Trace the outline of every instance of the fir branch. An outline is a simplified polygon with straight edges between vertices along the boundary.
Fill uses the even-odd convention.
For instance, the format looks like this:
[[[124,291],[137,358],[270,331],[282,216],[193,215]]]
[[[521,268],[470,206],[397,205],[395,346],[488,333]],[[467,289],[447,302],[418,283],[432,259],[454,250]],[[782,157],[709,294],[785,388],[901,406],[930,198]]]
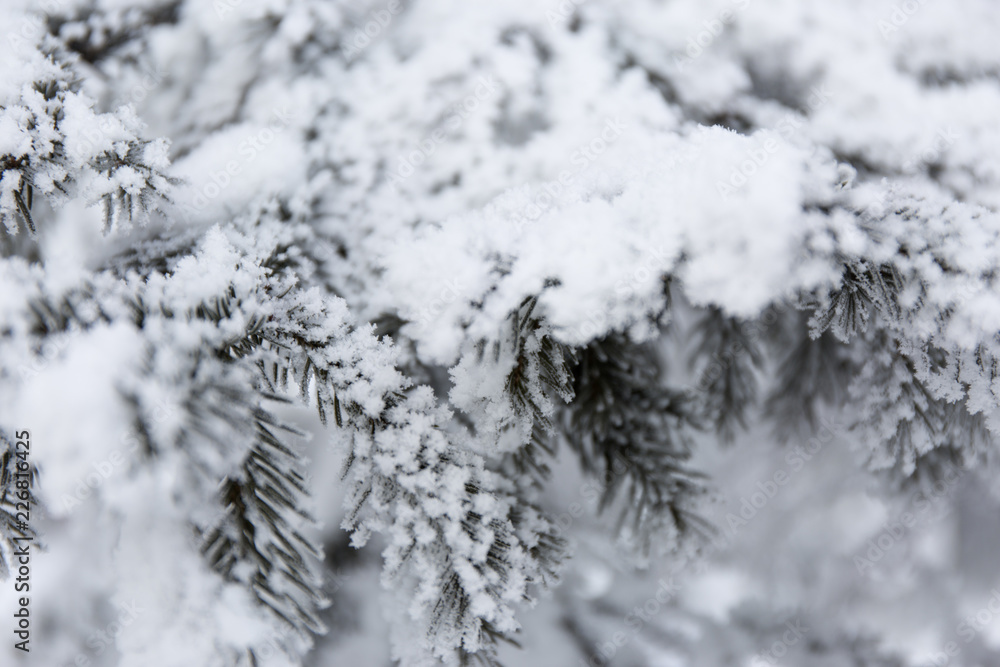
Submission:
[[[912,477],[918,485],[924,478],[937,478],[943,463],[961,461],[964,466],[993,448],[992,437],[981,414],[971,415],[963,404],[935,396],[926,385],[917,379],[912,361],[900,351],[898,342],[882,331],[870,339],[866,362],[850,387],[852,395],[862,406],[857,422],[852,426],[873,448],[869,461],[871,469],[886,471],[897,485],[904,486],[914,483],[906,481]]]
[[[28,463],[27,476],[27,489],[23,485],[25,478],[23,468],[19,477],[19,460],[14,437],[13,439],[0,427],[0,580],[6,581],[11,576],[11,566],[14,562],[13,555],[19,543],[15,538],[36,540],[38,536],[34,521],[22,522],[17,519],[19,504],[22,509],[25,501],[18,499],[18,493],[27,491],[27,504],[32,510],[40,505],[35,493],[38,483],[38,468],[32,463]]]
[[[78,54],[85,62],[96,64],[115,56],[145,36],[152,27],[176,23],[180,15],[181,0],[159,0],[145,5],[135,5],[119,8],[109,8],[94,0],[85,3],[77,3],[60,11],[51,12],[46,14],[46,27],[50,34],[63,40],[68,49]]]
[[[698,421],[693,403],[684,395],[660,386],[660,366],[655,352],[647,346],[630,343],[621,333],[613,335],[592,343],[579,353],[580,362],[575,375],[576,399],[570,406],[564,432],[566,439],[580,457],[585,472],[601,478],[605,486],[599,507],[606,510],[619,495],[624,500],[619,526],[641,540],[644,551],[648,551],[653,534],[665,527],[679,541],[711,533],[710,525],[693,511],[694,502],[706,493],[703,475],[686,467],[691,453],[691,434]]]
[[[36,195],[43,196],[56,206],[78,196],[105,205],[105,232],[126,225],[137,219],[144,221],[148,213],[164,201],[171,186],[179,182],[165,174],[168,163],[166,142],[145,140],[137,136],[142,127],[131,111],[124,107],[113,113],[100,114],[91,109],[79,91],[75,55],[67,51],[60,41],[45,35],[40,48],[28,51],[26,68],[35,75],[29,86],[22,87],[20,98],[0,101],[0,118],[32,140],[22,143],[16,153],[0,155],[0,225],[11,237],[19,232],[19,219],[33,238],[40,229],[31,208]]]
[[[876,264],[861,257],[845,263],[840,287],[824,296],[816,306],[810,322],[811,335],[817,337],[828,329],[841,341],[847,342],[856,335],[867,331],[876,314],[881,315],[886,325],[898,322],[901,312],[898,300],[902,279],[896,267],[890,263]]]
[[[547,461],[555,456],[558,442],[558,431],[547,431],[541,423],[535,423],[532,428],[531,436],[528,442],[518,449],[505,455],[502,463],[507,475],[513,479],[528,479],[538,486],[551,475],[551,470]]]
[[[309,393],[322,413],[334,413],[340,425],[353,432],[355,444],[344,472],[353,479],[344,528],[354,533],[356,545],[364,544],[370,531],[385,532],[393,536],[385,552],[384,579],[410,581],[416,586],[441,585],[447,591],[432,604],[420,603],[420,615],[425,619],[427,650],[440,658],[450,655],[490,659],[498,637],[510,638],[517,627],[513,614],[513,602],[531,598],[531,589],[553,584],[565,545],[550,522],[520,496],[514,483],[488,469],[485,460],[451,441],[444,429],[449,415],[439,407],[427,387],[414,388],[391,366],[388,341],[376,339],[372,331],[332,317],[336,304],[288,295],[263,330],[269,352],[275,356],[260,367],[270,386],[280,390],[294,377],[300,391]],[[362,402],[358,400],[376,377],[383,388]],[[359,359],[384,359],[385,367],[358,364]],[[450,528],[456,523],[463,528],[458,535]]]
[[[254,415],[256,435],[254,445],[242,465],[239,476],[223,480],[220,493],[226,512],[221,521],[207,529],[198,529],[202,552],[216,571],[228,579],[248,586],[260,603],[302,634],[326,631],[316,612],[328,602],[321,592],[311,563],[322,558],[318,548],[301,533],[302,526],[314,522],[313,518],[301,508],[308,491],[299,469],[302,465],[300,458],[277,434],[281,431],[296,436],[302,435],[293,427],[277,422],[270,413],[258,407]]]
[[[497,453],[503,455],[528,447],[532,453],[526,451],[516,455],[517,463],[540,468],[541,463],[535,456],[545,440],[554,430],[554,418],[558,405],[573,400],[572,368],[575,361],[573,350],[555,340],[536,308],[538,301],[536,297],[527,297],[509,315],[496,340],[480,339],[463,354],[458,365],[450,370],[453,386],[449,395],[452,404],[464,412],[477,437],[493,445]],[[492,378],[503,377],[502,387],[497,387]],[[537,459],[531,464],[527,456]]]
[[[543,329],[541,319],[536,313],[537,297],[527,297],[511,315],[513,367],[507,375],[505,381],[505,394],[510,397],[516,415],[523,421],[540,425],[546,432],[554,429],[551,417],[553,405],[549,396],[554,394],[566,402],[573,400],[572,368],[575,362],[571,348],[557,342]],[[495,356],[500,357],[500,344],[495,346]]]
[[[800,431],[803,424],[813,433],[818,426],[818,410],[820,405],[838,405],[847,392],[847,387],[855,370],[848,360],[846,347],[828,332],[814,338],[809,333],[806,318],[796,312],[789,332],[790,340],[781,341],[783,350],[787,350],[779,362],[764,408],[765,416],[772,421],[776,436],[785,443]]]
[[[280,422],[264,407],[265,402],[286,400],[271,393],[257,375],[260,361],[268,355],[262,333],[266,319],[253,292],[231,284],[223,293],[187,309],[169,308],[160,295],[145,288],[151,283],[162,284],[152,273],[127,300],[135,327],[155,331],[169,342],[161,346],[149,344],[139,382],[126,383],[120,391],[134,413],[135,429],[144,445],[146,464],[155,466],[159,458],[175,449],[185,455],[189,473],[206,493],[218,494],[219,510],[191,519],[201,552],[212,568],[224,578],[247,587],[257,601],[277,619],[304,637],[325,631],[317,613],[326,603],[318,570],[321,551],[304,532],[314,521],[303,508],[308,498],[300,455],[287,438],[303,436],[298,430]],[[158,427],[144,396],[147,384],[169,382],[180,416],[168,431]],[[200,322],[201,341],[187,341],[180,350],[169,350],[171,330]],[[165,353],[172,361],[165,367],[174,367],[178,359],[184,360],[173,376],[163,376],[164,363],[157,356]],[[237,322],[242,329],[238,335],[227,334]],[[170,244],[158,246],[171,254],[177,250]]]
[[[726,441],[733,441],[737,428],[746,429],[748,420],[747,413],[757,403],[758,383],[756,372],[763,364],[764,355],[758,339],[750,333],[757,330],[752,324],[725,315],[720,309],[712,307],[702,316],[695,328],[698,344],[691,361],[692,366],[701,366],[697,390],[700,396],[705,418]]]

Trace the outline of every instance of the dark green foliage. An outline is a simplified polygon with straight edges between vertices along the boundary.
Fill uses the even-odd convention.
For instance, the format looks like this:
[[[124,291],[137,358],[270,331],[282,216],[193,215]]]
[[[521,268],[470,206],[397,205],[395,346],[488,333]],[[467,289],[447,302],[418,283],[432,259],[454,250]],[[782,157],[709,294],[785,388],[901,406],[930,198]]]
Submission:
[[[102,310],[99,304],[93,297],[93,292],[91,286],[85,286],[68,293],[59,298],[40,298],[29,300],[28,305],[31,312],[31,333],[39,339],[39,343],[49,336],[66,333],[75,327],[85,331],[98,322],[108,323],[112,318]]]
[[[309,495],[303,476],[303,462],[291,440],[303,434],[277,420],[264,404],[288,399],[276,395],[262,377],[255,377],[254,363],[264,352],[264,317],[246,314],[233,286],[226,293],[187,312],[173,312],[163,304],[154,310],[138,293],[126,304],[136,328],[143,329],[151,318],[160,318],[161,326],[198,320],[219,326],[234,319],[244,323],[241,335],[193,349],[171,387],[179,395],[173,408],[180,412],[173,440],[158,439],[153,411],[142,395],[143,383],[120,390],[134,416],[133,431],[139,439],[146,464],[153,465],[164,452],[177,447],[191,462],[190,473],[217,488],[220,507],[214,520],[192,526],[202,552],[211,566],[225,579],[242,584],[278,618],[303,635],[324,631],[317,612],[326,603],[315,568],[321,552],[303,532],[313,521],[304,509]],[[172,243],[154,240],[111,262],[120,272],[132,271],[140,262],[151,275],[154,267],[172,267],[193,241],[189,238]],[[69,317],[63,308],[38,308],[38,321],[49,330],[66,327]],[[149,345],[139,376],[156,382],[158,347]],[[218,475],[221,458],[233,455],[243,455],[236,474]]]
[[[530,440],[519,449],[505,457],[504,463],[509,466],[508,473],[512,479],[529,479],[539,485],[548,478],[551,472],[547,460],[556,455],[558,440],[557,435],[537,423],[533,425]]]
[[[584,470],[605,484],[599,508],[607,509],[617,497],[623,501],[618,527],[626,528],[648,548],[653,533],[665,527],[673,530],[679,539],[710,533],[710,525],[692,511],[693,502],[706,492],[703,476],[686,467],[691,451],[690,435],[697,422],[693,404],[687,395],[660,386],[660,362],[652,347],[632,343],[620,334],[613,334],[580,350],[574,382],[576,398],[568,410],[564,433],[569,444],[580,457]]]
[[[514,362],[505,379],[505,394],[521,424],[530,424],[524,445],[506,457],[512,479],[525,477],[539,482],[549,475],[546,459],[556,453],[556,424],[553,417],[559,408],[555,396],[563,403],[572,401],[574,396],[573,367],[576,362],[575,353],[571,348],[556,341],[545,331],[541,317],[536,313],[537,297],[531,297],[524,300],[517,311],[513,312],[509,319],[511,328],[508,340],[495,342],[493,346],[494,361],[499,361],[505,345],[509,345]]]
[[[37,231],[31,212],[34,191],[29,178],[30,173],[27,162],[23,159],[14,160],[11,156],[4,156],[3,162],[0,166],[0,177],[3,177],[3,172],[8,171],[22,172],[19,187],[12,193],[16,204],[16,210],[27,230],[33,236]]]
[[[918,406],[913,419],[900,421],[895,436],[885,443],[884,458],[893,464],[885,473],[892,486],[905,491],[913,488],[928,489],[943,478],[949,470],[971,466],[993,447],[993,437],[987,429],[982,414],[971,415],[962,403],[948,402],[930,397],[921,383],[915,381],[913,390],[920,395],[906,398]]]
[[[330,350],[348,351],[325,325],[328,314],[303,303],[292,305],[260,328],[256,360],[266,392],[284,392],[293,382],[310,402],[315,402],[321,420],[330,419],[360,439],[373,439],[371,450],[358,457],[352,450],[344,469],[345,478],[359,468],[366,471],[356,482],[344,528],[364,534],[370,530],[392,530],[399,540],[400,530],[410,541],[383,571],[387,578],[396,577],[413,559],[426,565],[429,551],[442,563],[433,565],[443,590],[429,614],[428,637],[453,642],[460,661],[493,664],[497,642],[513,640],[477,614],[450,553],[456,547],[448,533],[455,509],[459,510],[464,535],[474,543],[488,545],[485,561],[475,563],[462,554],[464,568],[472,568],[490,582],[482,592],[500,601],[515,562],[534,588],[554,583],[566,546],[530,499],[519,495],[518,485],[509,480],[493,480],[494,471],[478,470],[467,452],[449,445],[439,425],[424,433],[411,461],[393,474],[384,473],[384,461],[398,454],[385,449],[377,434],[392,438],[415,432],[407,380],[400,375],[400,389],[382,395],[382,411],[376,414],[349,399],[351,382],[368,380],[365,375]],[[428,498],[424,480],[415,484],[412,477],[441,479],[462,470],[470,475],[463,494],[453,499],[447,516],[427,516],[425,527],[433,531],[432,544],[417,543],[409,527],[382,524],[386,519],[365,510],[399,504],[411,511],[437,499]],[[536,372],[553,378],[548,356],[558,349],[550,342],[540,346],[545,361],[539,362],[533,344],[515,331],[518,347]],[[264,266],[275,266],[275,281],[281,281],[281,274],[294,275],[306,257],[270,256]],[[341,329],[337,334],[367,347],[373,355],[381,344],[365,327]],[[487,521],[475,507],[478,494],[489,494],[504,510]],[[521,331],[536,333],[539,324],[524,316]],[[471,652],[465,647],[469,641],[478,648]]]
[[[312,565],[321,557],[320,550],[300,532],[314,521],[303,508],[309,495],[303,476],[303,462],[293,446],[283,441],[288,437],[301,437],[301,433],[292,427],[279,422],[261,404],[266,400],[286,402],[261,373],[254,395],[239,391],[221,401],[200,399],[185,406],[194,428],[211,440],[213,432],[208,426],[213,418],[229,422],[233,432],[239,433],[243,423],[253,423],[253,432],[247,435],[253,443],[242,464],[239,477],[226,477],[222,482],[220,496],[224,512],[220,521],[210,528],[198,530],[202,538],[202,551],[214,568],[224,576],[248,586],[258,600],[300,633],[322,633],[325,629],[316,612],[326,604]],[[264,318],[252,317],[247,322],[242,337],[227,341],[214,354],[225,365],[250,357],[260,358],[265,343]],[[215,322],[230,318],[239,306],[232,291],[227,297],[199,306],[191,315]],[[219,406],[202,419],[206,404]],[[246,411],[253,415],[250,420],[243,418]]]
[[[221,521],[210,529],[201,531],[202,551],[214,569],[230,580],[241,582],[250,588],[261,603],[298,631],[320,633],[325,629],[316,612],[325,604],[325,599],[317,589],[307,561],[321,557],[313,543],[301,534],[298,524],[307,525],[314,521],[301,507],[308,493],[300,471],[301,462],[297,454],[279,438],[278,433],[301,435],[292,427],[279,423],[266,411],[258,408],[255,413],[256,440],[242,467],[240,477],[224,479],[220,496],[226,512]],[[293,523],[292,518],[302,519]]]
[[[846,347],[827,332],[815,338],[809,334],[806,317],[795,312],[787,340],[780,341],[781,349],[776,349],[775,354],[780,355],[778,364],[765,405],[765,413],[774,425],[775,433],[782,441],[786,441],[806,426],[813,433],[818,426],[818,409],[820,405],[837,406],[846,395],[851,376],[855,372],[848,360]]]
[[[501,641],[521,649],[521,645],[517,641],[493,628],[491,624],[483,621],[481,631],[481,640],[486,648],[474,653],[470,653],[463,648],[459,649],[458,654],[459,666],[464,667],[470,667],[474,665],[480,667],[505,667],[497,658],[497,649]]]
[[[900,274],[892,264],[875,264],[863,259],[846,262],[840,288],[827,295],[816,305],[810,324],[812,335],[817,337],[828,329],[840,340],[846,342],[859,333],[866,332],[876,314],[880,314],[886,323],[896,322],[901,314],[897,297],[902,286]]]
[[[267,355],[257,361],[265,388],[270,393],[285,391],[290,387],[290,381],[298,385],[301,399],[314,401],[321,423],[327,425],[331,413],[337,426],[342,428],[347,417],[361,418],[363,411],[358,405],[350,402],[345,403],[340,400],[336,383],[332,382],[326,362],[317,357],[325,347],[325,343],[309,338],[308,329],[297,331],[277,329],[272,327],[260,334],[260,343],[266,342]]]
[[[31,212],[34,201],[34,184],[36,175],[43,174],[47,162],[60,163],[65,159],[65,146],[61,137],[36,142],[40,146],[48,147],[40,151],[35,149],[20,155],[0,154],[0,182],[5,190],[9,189],[15,204],[13,210],[0,207],[0,226],[9,234],[16,233],[18,218],[33,237],[37,231],[37,226]],[[19,109],[26,118],[20,121],[28,132],[36,133],[50,121],[57,126],[62,117],[62,105],[66,94],[78,90],[79,81],[70,65],[70,58],[57,40],[45,39],[40,50],[52,66],[47,72],[47,76],[31,83],[34,90],[42,96],[46,105],[44,111],[49,118],[40,118],[37,114],[38,109],[29,110],[23,106]],[[59,192],[65,192],[63,183],[55,180],[53,184]],[[0,105],[0,115],[8,109]]]
[[[695,335],[698,341],[691,363],[701,371],[696,390],[705,418],[726,441],[732,441],[738,428],[746,429],[749,410],[756,405],[759,391],[757,373],[765,359],[759,338],[763,327],[758,323],[746,322],[727,316],[718,308],[709,308],[695,326]]]
[[[181,183],[180,179],[164,176],[154,168],[145,163],[145,151],[152,141],[136,140],[129,144],[128,149],[124,156],[108,151],[97,156],[91,163],[92,170],[110,180],[120,170],[125,169],[142,177],[144,185],[136,195],[121,187],[101,197],[104,215],[104,233],[110,233],[114,227],[133,223],[155,207],[165,197],[164,188]]]
[[[203,231],[196,229],[176,230],[170,233],[160,231],[145,238],[129,238],[127,246],[109,260],[108,266],[116,275],[123,277],[132,271],[144,279],[155,273],[168,274],[172,272],[178,261],[192,254]]]
[[[787,611],[781,612],[756,602],[737,606],[731,614],[730,622],[752,636],[759,647],[770,647],[783,637],[791,627],[798,627],[807,633],[802,640],[786,646],[787,654],[779,664],[810,665],[849,665],[853,667],[904,667],[909,664],[888,649],[878,639],[857,630],[844,630],[838,623],[830,623],[828,618],[817,616],[812,610],[799,609],[791,620]],[[755,658],[754,663],[772,662],[773,654],[765,653]]]
[[[92,0],[87,3],[76,3],[64,13],[60,11],[47,13],[46,20],[49,33],[64,40],[67,48],[78,54],[86,63],[97,64],[110,57],[119,55],[140,37],[157,25],[175,23],[178,17],[181,4],[181,0],[161,0],[138,6],[116,9],[109,9]],[[125,56],[136,57],[136,53],[132,52]]]
[[[505,388],[519,416],[540,425],[547,431],[551,431],[553,427],[547,400],[550,394],[555,394],[565,401],[571,401],[574,395],[572,366],[574,362],[572,350],[543,332],[541,319],[534,314],[538,298],[531,297],[524,300],[518,310],[511,317],[512,335],[515,364],[506,379]],[[543,395],[539,393],[538,386],[542,387]]]
[[[9,578],[11,564],[8,560],[18,544],[15,537],[36,539],[38,534],[34,526],[34,519],[37,515],[38,500],[35,494],[38,480],[38,470],[30,461],[30,453],[27,473],[27,477],[17,477],[18,467],[18,459],[15,440],[0,428],[0,579],[5,581]],[[24,505],[17,506],[19,501],[16,495],[19,490],[17,483],[18,479],[28,481],[28,492],[29,521],[23,525],[19,525],[17,513],[24,510]]]
[[[166,144],[142,139],[135,134],[140,128],[130,113],[98,114],[72,101],[72,93],[79,93],[80,83],[76,76],[77,58],[59,39],[45,35],[40,51],[45,63],[31,63],[39,71],[31,85],[35,92],[8,106],[0,106],[0,116],[31,138],[12,154],[0,154],[0,225],[7,235],[15,236],[22,224],[33,238],[39,232],[39,225],[32,210],[37,194],[56,204],[74,196],[101,201],[104,208],[105,232],[146,217],[166,196],[167,190],[180,181],[162,173],[166,163]],[[108,131],[102,123],[110,123]],[[80,126],[88,126],[87,134]]]
[[[900,463],[881,473],[880,477],[886,481],[889,489],[897,493],[915,493],[936,494],[935,485],[948,483],[956,472],[960,473],[967,470],[981,460],[984,443],[992,443],[992,437],[985,428],[980,416],[972,416],[961,406],[949,405],[954,410],[955,432],[970,440],[973,445],[967,450],[960,440],[942,444],[926,452],[916,456],[913,471],[908,474]],[[959,430],[964,426],[970,429],[963,434]]]
[[[982,414],[971,414],[961,402],[948,401],[936,396],[916,377],[912,361],[900,351],[898,342],[885,332],[868,337],[864,356],[867,360],[855,379],[850,392],[863,406],[858,421],[852,427],[872,449],[870,464],[874,469],[884,470],[896,486],[904,488],[937,480],[948,465],[967,466],[992,447],[992,437],[986,428]]]

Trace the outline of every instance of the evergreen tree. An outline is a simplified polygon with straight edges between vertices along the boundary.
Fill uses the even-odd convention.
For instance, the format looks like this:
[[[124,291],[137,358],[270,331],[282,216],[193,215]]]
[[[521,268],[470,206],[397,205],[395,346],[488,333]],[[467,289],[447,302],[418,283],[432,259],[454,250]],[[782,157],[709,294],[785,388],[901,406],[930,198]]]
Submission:
[[[887,594],[946,601],[933,627],[946,627],[970,602],[957,593],[957,575],[887,527],[898,549],[856,549],[877,534],[850,508],[878,506],[890,527],[906,508],[998,502],[994,435],[1000,431],[999,200],[997,55],[981,26],[1000,28],[1000,11],[966,0],[962,19],[928,6],[903,23],[891,17],[859,35],[850,27],[870,13],[862,2],[818,3],[565,3],[337,2],[322,0],[63,0],[37,14],[13,0],[0,3],[10,21],[0,78],[0,570],[8,597],[16,544],[30,537],[47,578],[31,602],[44,664],[189,665],[325,665],[362,659],[416,666],[625,659],[641,665],[668,653],[677,665],[727,665],[791,655],[803,665],[923,665],[888,622],[860,629],[841,612],[868,591],[866,567],[880,573]],[[13,433],[32,432],[29,526],[17,519],[18,459]],[[817,532],[843,538],[834,557],[806,543]],[[964,656],[988,664],[998,654],[979,637]],[[772,571],[780,559],[798,560],[783,585]],[[545,629],[558,634],[556,658],[539,645]],[[813,522],[790,530],[792,508]],[[378,596],[361,582],[378,569]],[[117,607],[142,608],[124,622]]]

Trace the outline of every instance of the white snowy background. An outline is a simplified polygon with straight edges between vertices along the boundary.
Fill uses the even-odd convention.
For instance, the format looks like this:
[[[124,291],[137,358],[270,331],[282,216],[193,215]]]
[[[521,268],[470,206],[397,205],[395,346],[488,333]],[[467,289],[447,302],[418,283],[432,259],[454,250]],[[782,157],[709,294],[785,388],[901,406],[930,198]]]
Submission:
[[[165,213],[182,229],[206,229],[275,196],[314,214],[314,226],[348,253],[329,252],[323,267],[359,321],[394,313],[407,322],[396,334],[401,362],[450,369],[452,407],[488,406],[499,391],[467,364],[473,341],[491,336],[525,297],[541,292],[539,305],[560,342],[579,345],[614,329],[656,342],[668,357],[671,380],[692,383],[684,362],[694,307],[713,305],[744,318],[839,280],[838,253],[889,253],[901,238],[938,246],[965,271],[922,298],[954,313],[939,339],[965,348],[1000,329],[1000,294],[980,276],[1000,263],[1000,9],[993,0],[525,0],[483,1],[163,0],[1,0],[0,110],[34,74],[28,53],[40,34],[38,15],[94,11],[110,32],[131,21],[145,29],[128,56],[79,65],[84,81],[66,128],[95,154],[128,135],[171,142],[151,145],[148,160],[179,180]],[[520,615],[522,648],[503,647],[504,665],[564,667],[593,664],[711,667],[894,665],[928,667],[951,641],[960,649],[947,665],[1000,666],[1000,505],[995,470],[963,470],[938,491],[889,492],[865,466],[872,449],[865,433],[846,429],[853,407],[825,411],[823,427],[782,444],[759,414],[729,445],[708,434],[699,438],[692,466],[706,473],[715,492],[704,511],[720,532],[702,553],[666,553],[644,560],[614,539],[613,512],[603,516],[571,450],[560,449],[541,502],[575,546],[560,585]],[[166,513],[160,526],[112,521],[108,506],[156,515],[150,484],[172,489],[173,480],[135,478],[117,465],[99,493],[65,512],[61,499],[124,446],[118,369],[137,364],[143,342],[126,326],[81,333],[26,380],[0,385],[0,417],[31,428],[50,516],[41,521],[47,550],[32,560],[34,628],[30,657],[0,645],[0,665],[205,665],[214,636],[259,637],[270,631],[233,601],[200,610],[193,591],[219,584],[183,547],[182,515]],[[306,410],[290,409],[286,417],[310,426],[310,480],[328,562],[329,628],[304,660],[311,666],[391,664],[389,622],[407,602],[380,586],[381,537],[355,553],[342,525],[344,442]],[[80,184],[80,196],[49,211],[50,227],[40,240],[47,286],[71,285],[107,255],[97,178]],[[877,241],[857,233],[853,214],[897,197],[917,202],[952,227],[896,223]],[[165,287],[194,303],[231,277],[193,266]],[[660,338],[646,316],[662,309],[665,272],[683,284],[672,337]],[[16,152],[26,139],[8,117],[0,115],[0,154]],[[0,586],[0,633],[9,625],[16,595],[9,581]],[[0,282],[0,318],[19,309],[20,297]],[[94,113],[121,106],[120,127],[101,128]],[[175,428],[166,389],[162,421],[157,428]],[[176,14],[170,22],[148,18],[168,4]],[[990,387],[977,387],[968,400],[982,402]],[[480,428],[504,417],[486,410]],[[226,248],[207,250],[223,266]],[[143,567],[159,574],[127,581]],[[808,460],[796,451],[820,444]],[[914,525],[897,528],[907,511]],[[262,664],[284,664],[268,653]]]

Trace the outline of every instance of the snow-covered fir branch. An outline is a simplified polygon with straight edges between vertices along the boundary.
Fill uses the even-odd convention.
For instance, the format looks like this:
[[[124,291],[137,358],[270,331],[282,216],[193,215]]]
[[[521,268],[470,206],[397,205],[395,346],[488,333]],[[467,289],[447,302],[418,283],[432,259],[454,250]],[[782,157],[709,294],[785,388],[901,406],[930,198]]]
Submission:
[[[1000,13],[991,3],[742,0],[455,3],[451,0],[63,0],[39,3],[4,0],[0,97],[0,570],[4,603],[17,603],[15,555],[30,538],[33,550],[32,651],[43,664],[267,666],[346,664],[789,664],[922,666],[942,653],[967,665],[996,663],[995,632],[981,619],[967,642],[962,617],[989,606],[998,497],[996,436],[1000,431],[1000,169],[1000,64],[994,45]],[[30,496],[31,525],[18,519],[17,491]],[[14,443],[28,428],[32,460],[19,459]]]

